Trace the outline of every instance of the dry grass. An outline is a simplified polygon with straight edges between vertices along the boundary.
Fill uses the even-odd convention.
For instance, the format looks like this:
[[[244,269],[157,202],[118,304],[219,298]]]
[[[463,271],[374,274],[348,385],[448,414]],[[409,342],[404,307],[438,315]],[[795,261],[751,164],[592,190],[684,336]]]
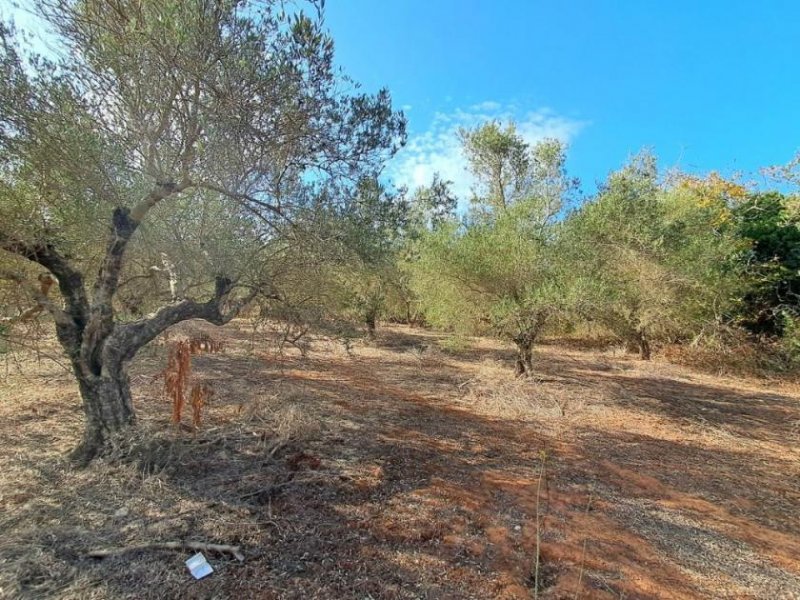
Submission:
[[[800,404],[798,384],[713,375],[660,361],[644,364],[612,350],[548,344],[538,349],[538,377],[526,381],[510,378],[510,349],[485,339],[450,346],[442,335],[399,327],[386,328],[377,342],[345,348],[335,340],[315,339],[308,358],[292,347],[275,354],[275,340],[254,338],[247,322],[217,330],[195,322],[183,325],[165,343],[152,345],[135,361],[132,377],[140,425],[117,443],[113,456],[82,471],[71,470],[63,458],[81,433],[81,411],[70,375],[52,361],[21,353],[0,387],[0,461],[0,598],[533,598],[800,598]],[[156,376],[164,366],[169,343],[206,334],[225,341],[225,353],[193,356],[193,381],[214,388],[199,430],[187,433],[170,427],[171,407]],[[175,540],[241,545],[244,563],[224,554],[209,555],[215,574],[193,582],[182,564],[190,552],[154,549],[97,560],[86,557],[89,550]]]
[[[530,378],[512,378],[507,363],[495,360],[481,362],[472,378],[464,382],[460,387],[464,392],[459,401],[462,405],[479,414],[503,418],[543,423],[555,420],[571,420],[585,409],[586,400],[584,394],[574,393],[567,380],[560,382],[535,376]]]
[[[755,344],[748,340],[734,339],[724,343],[689,345],[670,345],[662,349],[662,357],[674,364],[688,366],[694,369],[717,375],[730,375],[771,380],[792,381],[798,379],[798,362],[790,358],[785,349],[775,342],[762,342]]]

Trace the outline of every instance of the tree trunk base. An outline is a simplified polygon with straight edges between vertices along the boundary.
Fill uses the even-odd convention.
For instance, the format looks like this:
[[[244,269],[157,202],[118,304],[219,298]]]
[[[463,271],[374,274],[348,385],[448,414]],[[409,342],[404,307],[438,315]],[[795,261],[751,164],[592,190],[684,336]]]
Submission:
[[[639,345],[639,354],[641,360],[651,360],[651,350],[649,342],[647,338],[641,333],[638,341]]]
[[[370,340],[374,340],[376,337],[376,319],[373,317],[369,317],[365,320],[367,335]]]
[[[651,360],[651,348],[649,341],[645,335],[637,331],[634,336],[628,339],[626,343],[626,352],[639,355],[640,360]]]
[[[530,345],[518,345],[518,354],[515,363],[515,372],[517,377],[531,377],[533,374],[533,367],[532,344]]]
[[[93,460],[108,450],[112,438],[132,426],[135,422],[129,381],[124,371],[120,370],[115,376],[102,376],[91,379],[80,378],[79,383],[86,419],[86,426],[83,439],[79,445],[70,455],[70,460],[77,466],[86,466]]]

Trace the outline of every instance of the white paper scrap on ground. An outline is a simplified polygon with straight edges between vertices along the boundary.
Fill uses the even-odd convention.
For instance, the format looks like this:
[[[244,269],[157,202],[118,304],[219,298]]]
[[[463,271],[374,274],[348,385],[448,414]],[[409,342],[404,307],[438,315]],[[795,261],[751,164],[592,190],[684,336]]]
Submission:
[[[195,579],[200,579],[212,573],[213,569],[201,552],[199,552],[186,561],[186,565]]]

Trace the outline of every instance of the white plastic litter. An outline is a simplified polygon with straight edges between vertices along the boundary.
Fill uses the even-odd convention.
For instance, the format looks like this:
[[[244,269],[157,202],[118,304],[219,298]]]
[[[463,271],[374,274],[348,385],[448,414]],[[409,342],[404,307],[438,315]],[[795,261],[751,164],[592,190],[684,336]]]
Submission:
[[[189,570],[195,579],[200,579],[209,575],[214,571],[211,566],[207,561],[204,555],[200,552],[199,552],[186,561],[186,565]]]

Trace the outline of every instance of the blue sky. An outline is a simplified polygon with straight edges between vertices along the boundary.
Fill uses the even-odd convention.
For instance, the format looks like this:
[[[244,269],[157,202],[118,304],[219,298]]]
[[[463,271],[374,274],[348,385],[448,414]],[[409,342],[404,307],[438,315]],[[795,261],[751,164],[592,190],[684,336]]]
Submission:
[[[800,2],[793,0],[578,0],[563,2],[526,0],[326,0],[326,23],[336,41],[338,63],[367,90],[389,87],[397,107],[404,109],[409,121],[409,144],[386,169],[395,183],[413,186],[429,182],[434,170],[456,182],[456,190],[464,199],[470,187],[456,135],[459,126],[473,126],[489,119],[514,120],[528,141],[552,135],[570,142],[569,169],[582,180],[584,192],[591,193],[608,174],[641,148],[652,148],[660,158],[662,165],[700,173],[715,169],[725,174],[741,173],[746,181],[763,182],[759,168],[788,162],[800,147]],[[22,27],[32,22],[8,0],[0,0],[0,15],[13,15]]]
[[[409,121],[410,145],[390,164],[389,173],[398,183],[421,184],[436,169],[468,188],[454,132],[459,125],[473,125],[486,118],[515,118],[530,141],[544,135],[554,135],[570,141],[570,170],[581,179],[586,193],[630,155],[645,146],[655,150],[664,165],[701,173],[713,169],[725,173],[742,172],[746,179],[759,181],[759,167],[786,163],[800,148],[800,2],[781,0],[750,1],[738,0],[607,0],[560,2],[532,0],[327,0],[326,21],[336,41],[339,64],[368,90],[388,86],[398,107],[404,107]]]

